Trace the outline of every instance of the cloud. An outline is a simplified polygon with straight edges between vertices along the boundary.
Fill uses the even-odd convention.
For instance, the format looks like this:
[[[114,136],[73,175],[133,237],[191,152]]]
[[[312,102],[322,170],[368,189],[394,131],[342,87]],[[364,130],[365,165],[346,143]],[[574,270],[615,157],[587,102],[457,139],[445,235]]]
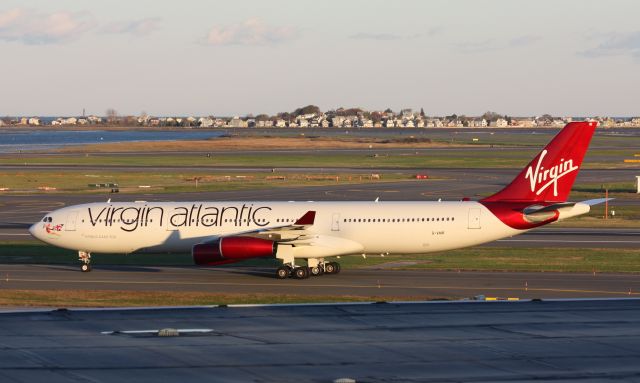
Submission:
[[[488,39],[480,41],[460,43],[456,45],[462,53],[469,53],[467,54],[486,52],[508,49],[520,48],[532,45],[542,39],[540,37],[531,35],[526,35],[513,38],[507,41],[501,41],[493,39]]]
[[[280,43],[297,37],[298,32],[295,28],[280,26],[282,27],[268,25],[259,19],[255,18],[249,18],[245,22],[223,26],[215,26],[211,28],[205,40],[205,44],[210,45],[264,45]]]
[[[475,53],[496,50],[497,46],[495,40],[491,39],[481,41],[477,42],[469,42],[461,43],[457,44],[457,46],[461,52],[466,53]]]
[[[101,33],[114,34],[129,34],[137,36],[143,36],[148,35],[158,30],[160,26],[161,18],[147,18],[143,19],[130,21],[120,21],[107,24],[101,28]]]
[[[511,39],[508,44],[509,47],[522,47],[529,46],[542,39],[539,36],[527,35],[524,36],[522,36]]]
[[[578,53],[580,55],[585,57],[594,58],[609,56],[621,56],[628,55],[636,59],[640,59],[640,31],[635,32],[625,33],[612,33],[601,35],[599,39],[601,41],[597,46]]]
[[[5,11],[0,11],[0,40],[11,42],[20,42],[33,45],[42,44],[54,44],[67,42],[76,39],[94,26],[93,20],[89,14],[82,12],[71,12],[61,11],[50,13],[40,13],[31,9],[21,8],[16,8]]]
[[[405,39],[405,36],[395,34],[383,33],[358,33],[353,35],[349,36],[349,38],[359,40],[371,40],[382,41],[401,40]]]
[[[350,39],[363,40],[387,41],[400,40],[410,40],[418,38],[423,36],[427,36],[431,37],[439,34],[443,31],[443,27],[434,27],[429,29],[424,33],[419,33],[415,34],[407,35],[388,33],[371,33],[363,32],[354,34],[349,36]]]

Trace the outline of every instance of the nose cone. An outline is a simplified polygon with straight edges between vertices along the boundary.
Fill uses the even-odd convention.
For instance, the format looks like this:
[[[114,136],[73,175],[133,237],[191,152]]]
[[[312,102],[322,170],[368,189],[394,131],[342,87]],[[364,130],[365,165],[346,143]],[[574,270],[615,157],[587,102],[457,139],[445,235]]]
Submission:
[[[29,229],[28,229],[30,234],[35,238],[39,239],[38,234],[37,236],[38,230],[37,228],[38,224],[38,223],[31,225]]]

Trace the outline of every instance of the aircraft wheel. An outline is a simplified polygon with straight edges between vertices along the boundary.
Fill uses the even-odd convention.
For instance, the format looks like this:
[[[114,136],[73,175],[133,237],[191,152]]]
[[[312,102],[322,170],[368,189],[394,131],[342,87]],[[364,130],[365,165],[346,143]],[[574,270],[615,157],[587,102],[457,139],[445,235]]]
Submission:
[[[325,264],[325,272],[328,274],[334,274],[336,269],[335,267],[335,263],[334,262],[330,262]]]
[[[91,267],[90,264],[86,263],[83,263],[81,266],[81,271],[83,272],[87,272],[91,271]]]
[[[338,262],[334,262],[335,268],[335,269],[334,273],[336,274],[340,273],[341,269],[341,267],[339,263]]]
[[[323,271],[321,267],[320,266],[310,267],[310,272],[311,276],[319,276],[323,274]]]
[[[293,270],[293,271],[295,278],[300,279],[305,279],[309,277],[309,268],[307,267],[298,267]]]
[[[291,274],[291,271],[289,267],[285,266],[280,266],[276,271],[276,277],[279,279],[284,279],[288,278]]]

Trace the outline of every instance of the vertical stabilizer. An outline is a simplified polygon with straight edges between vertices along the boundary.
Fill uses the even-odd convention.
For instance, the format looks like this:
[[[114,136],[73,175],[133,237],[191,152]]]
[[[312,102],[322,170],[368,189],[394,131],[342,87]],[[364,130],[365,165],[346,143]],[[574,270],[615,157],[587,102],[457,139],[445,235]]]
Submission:
[[[567,200],[573,184],[577,175],[597,124],[596,122],[572,122],[566,125],[553,139],[518,175],[509,185],[495,194],[482,200],[484,202],[563,202]]]

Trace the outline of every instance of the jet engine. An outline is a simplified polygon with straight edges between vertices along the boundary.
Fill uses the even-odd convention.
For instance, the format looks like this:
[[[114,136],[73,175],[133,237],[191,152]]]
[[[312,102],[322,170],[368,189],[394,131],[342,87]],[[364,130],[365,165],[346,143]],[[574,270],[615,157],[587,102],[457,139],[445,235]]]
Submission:
[[[195,265],[216,265],[237,262],[250,258],[271,257],[275,256],[277,249],[277,243],[273,241],[259,238],[239,236],[222,237],[214,242],[193,245],[192,255]]]

